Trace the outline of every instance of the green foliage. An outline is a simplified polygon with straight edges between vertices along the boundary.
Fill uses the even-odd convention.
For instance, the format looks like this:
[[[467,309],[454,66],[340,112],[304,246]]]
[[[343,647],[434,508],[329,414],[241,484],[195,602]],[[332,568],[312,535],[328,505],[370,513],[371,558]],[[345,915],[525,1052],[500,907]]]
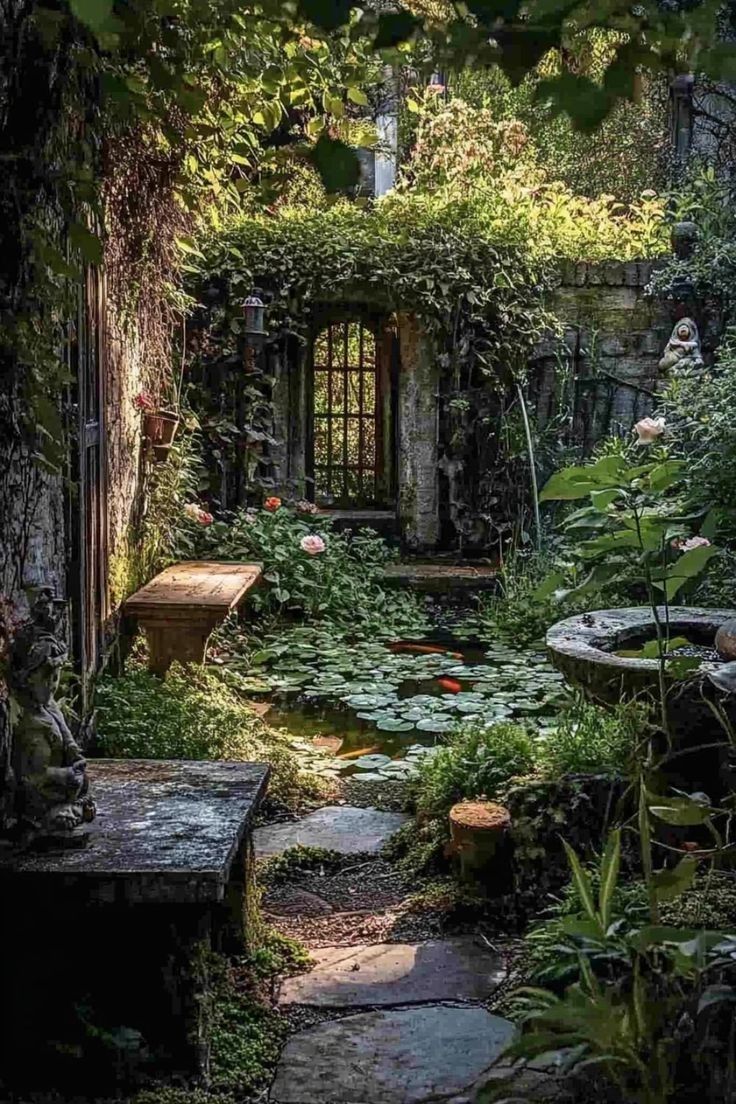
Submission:
[[[449,744],[432,757],[428,757],[421,763],[417,795],[417,809],[420,814],[441,817],[456,803],[466,798],[486,797],[492,800],[511,778],[529,773],[534,765],[533,741],[528,729],[511,722],[501,721],[487,728],[471,725],[464,726],[451,736]]]
[[[215,1093],[230,1094],[241,1100],[244,1095],[264,1090],[272,1078],[287,1031],[286,1024],[276,1010],[255,997],[251,989],[249,967],[253,965],[246,962],[244,974],[235,968],[228,968],[222,963],[216,976],[211,1002],[211,1088]]]
[[[450,200],[460,198],[472,188],[474,206],[489,237],[517,241],[527,238],[527,247],[537,255],[594,260],[613,258],[621,260],[651,257],[670,251],[664,216],[665,206],[649,186],[627,204],[616,200],[617,193],[583,197],[559,180],[556,164],[549,173],[542,166],[527,126],[519,117],[500,117],[493,106],[475,108],[455,96],[445,103],[430,90],[414,104],[418,119],[414,144],[399,186]]]
[[[153,465],[147,474],[145,512],[140,522],[125,533],[109,562],[108,571],[112,607],[117,609],[125,598],[147,582],[158,572],[176,560],[190,558],[193,553],[195,526],[184,514],[184,505],[197,499],[201,466],[199,437],[196,429],[183,429],[175,439],[166,462]]]
[[[736,1001],[736,990],[729,984],[736,948],[733,938],[722,933],[658,925],[643,914],[648,893],[631,886],[622,897],[618,876],[620,832],[612,832],[597,877],[597,902],[592,880],[573,850],[568,847],[577,911],[550,920],[551,930],[541,937],[545,953],[549,955],[549,936],[557,936],[555,955],[575,964],[576,979],[560,994],[549,989],[522,989],[518,997],[524,1031],[509,1055],[530,1059],[542,1053],[557,1055],[567,1069],[594,1067],[620,1090],[625,1099],[644,1104],[660,1104],[675,1099],[679,1076],[685,1085],[694,1077],[706,1078],[702,1088],[707,1099],[724,1099],[707,1093],[723,1074],[713,1066],[711,1029],[718,1026],[718,1014]],[[667,873],[671,880],[685,859],[673,870],[658,872],[655,878]],[[687,888],[688,882],[681,878],[673,896]],[[552,973],[558,982],[564,972],[552,963]],[[686,1054],[690,1065],[687,1073],[681,1066]],[[732,1056],[728,1051],[720,1060],[728,1062]]]
[[[568,774],[598,773],[627,774],[648,733],[648,709],[637,701],[625,702],[610,710],[588,703],[578,695],[569,706],[561,711],[556,724],[546,736],[537,753],[538,764],[542,772],[555,778]]]
[[[142,669],[134,669],[122,677],[103,676],[96,685],[96,701],[99,735],[98,749],[105,757],[124,758],[215,760],[224,759],[269,762],[274,771],[269,787],[270,796],[292,803],[315,788],[312,781],[301,773],[285,741],[258,718],[243,700],[210,669],[174,664],[163,680]]]
[[[283,884],[293,879],[302,873],[315,871],[323,874],[336,873],[348,862],[354,861],[352,854],[347,861],[344,854],[318,847],[296,845],[273,857],[265,860],[261,864],[259,874],[260,880],[265,884]]]
[[[622,39],[617,34],[600,30],[587,30],[566,40],[563,50],[551,49],[519,85],[513,86],[498,65],[484,70],[466,69],[450,77],[450,89],[477,109],[490,109],[498,120],[518,120],[527,128],[535,160],[552,178],[561,180],[577,194],[592,197],[609,194],[624,202],[633,202],[647,189],[663,190],[667,180],[667,158],[670,142],[667,130],[668,93],[666,77],[645,71],[637,75],[637,97],[619,101],[594,132],[576,130],[569,116],[554,112],[554,103],[542,95],[544,81],[561,75],[568,69],[584,74],[599,84]]]
[[[302,617],[355,627],[385,629],[416,611],[416,602],[409,596],[386,591],[381,584],[383,568],[394,557],[386,544],[372,529],[361,529],[354,533],[342,533],[335,530],[329,517],[279,505],[276,509],[242,510],[229,521],[219,521],[200,532],[197,547],[201,557],[236,561],[251,560],[263,564],[265,586],[253,591],[252,607],[259,612]],[[312,537],[319,537],[321,550],[311,554],[301,546]]]
[[[693,525],[701,519],[689,517],[683,503],[685,462],[670,457],[669,450],[654,446],[652,458],[645,463],[635,463],[632,455],[608,454],[586,465],[569,467],[553,475],[542,491],[539,500],[572,502],[588,498],[589,504],[568,514],[564,522],[565,534],[576,541],[574,555],[587,572],[582,582],[570,590],[557,592],[559,598],[588,596],[597,592],[604,585],[638,582],[644,585],[653,607],[659,602],[667,604],[693,586],[717,551],[705,537],[690,538]],[[552,576],[543,589],[548,592],[562,583],[562,577]],[[660,436],[663,431],[663,424],[655,427]]]

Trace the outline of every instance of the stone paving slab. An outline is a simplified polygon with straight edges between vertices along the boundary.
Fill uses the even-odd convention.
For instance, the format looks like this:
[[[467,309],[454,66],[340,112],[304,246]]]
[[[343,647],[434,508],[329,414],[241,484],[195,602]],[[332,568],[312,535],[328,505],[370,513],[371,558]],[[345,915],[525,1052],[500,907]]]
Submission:
[[[471,936],[453,939],[426,942],[324,947],[309,952],[316,963],[309,973],[286,979],[280,991],[280,1004],[301,1004],[328,1007],[356,1007],[381,1006],[452,1000],[483,1000],[505,978],[505,971],[499,958],[475,943]]]
[[[261,858],[277,855],[294,846],[317,847],[345,854],[368,853],[377,853],[397,830],[411,818],[404,814],[347,806],[326,806],[296,821],[270,825],[257,829],[253,835],[256,857]]]
[[[514,1035],[513,1024],[478,1007],[425,1006],[417,1009],[374,1011],[321,1024],[293,1035],[284,1048],[270,1096],[271,1104],[441,1104],[458,1104],[476,1099],[476,1088],[484,1083],[489,1068]]]

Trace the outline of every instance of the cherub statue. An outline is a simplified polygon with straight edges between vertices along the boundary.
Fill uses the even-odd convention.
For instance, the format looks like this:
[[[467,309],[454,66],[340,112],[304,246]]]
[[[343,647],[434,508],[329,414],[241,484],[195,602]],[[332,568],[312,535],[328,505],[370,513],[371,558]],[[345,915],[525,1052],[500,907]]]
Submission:
[[[96,810],[88,791],[85,759],[68,726],[54,697],[59,681],[60,670],[67,657],[67,649],[59,632],[59,605],[48,588],[43,588],[33,607],[30,621],[17,633],[12,645],[9,669],[9,685],[21,713],[13,726],[11,760],[14,779],[16,814],[21,838],[52,837],[60,843],[80,835],[73,831],[94,818]]]
[[[690,318],[686,317],[681,319],[675,324],[672,333],[659,364],[660,370],[666,371],[676,366],[682,369],[689,368],[699,368],[703,366],[703,360],[700,348],[700,341],[696,323]]]

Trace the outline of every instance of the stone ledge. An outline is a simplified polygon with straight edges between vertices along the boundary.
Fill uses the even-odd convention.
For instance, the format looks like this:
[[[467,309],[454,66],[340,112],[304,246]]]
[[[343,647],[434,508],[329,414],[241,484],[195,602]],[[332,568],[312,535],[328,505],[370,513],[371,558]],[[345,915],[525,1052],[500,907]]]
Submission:
[[[578,288],[583,287],[628,287],[643,288],[649,283],[655,270],[664,263],[663,258],[639,261],[621,262],[616,261],[594,262],[581,262],[565,261],[559,264],[557,286]]]
[[[77,891],[85,900],[106,903],[191,904],[221,902],[225,897],[230,871],[266,789],[270,768],[265,764],[232,762],[131,760],[93,760],[89,762],[90,787],[98,803],[98,817],[90,826],[90,843],[81,850],[0,854],[0,894],[23,893],[30,883],[43,882],[51,899],[57,889]]]

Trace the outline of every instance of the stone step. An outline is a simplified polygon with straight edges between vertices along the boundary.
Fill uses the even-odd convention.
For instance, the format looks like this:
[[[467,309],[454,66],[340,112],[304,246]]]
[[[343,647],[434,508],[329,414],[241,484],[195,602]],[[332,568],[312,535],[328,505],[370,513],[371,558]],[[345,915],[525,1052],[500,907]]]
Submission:
[[[470,936],[453,939],[416,943],[324,947],[309,952],[317,964],[309,973],[286,979],[281,988],[279,1000],[280,1004],[301,1004],[325,1007],[363,1007],[464,1000],[483,1000],[505,979],[505,971],[500,959],[481,946]]]
[[[476,1098],[477,1091],[488,1078],[491,1066],[514,1035],[513,1024],[478,1007],[454,1007],[427,1005],[413,1009],[377,1010],[323,1023],[295,1034],[288,1041],[280,1059],[270,1097],[271,1104],[447,1104],[467,1104]]]
[[[486,564],[450,564],[439,562],[406,562],[387,565],[384,570],[384,580],[387,585],[399,588],[405,588],[420,592],[446,594],[456,592],[496,591],[498,584],[498,573],[496,568]]]
[[[279,854],[292,847],[298,846],[322,848],[343,854],[378,853],[396,831],[411,819],[408,815],[369,808],[361,808],[349,806],[326,806],[296,821],[267,825],[256,830],[253,834],[256,858],[264,858]]]

